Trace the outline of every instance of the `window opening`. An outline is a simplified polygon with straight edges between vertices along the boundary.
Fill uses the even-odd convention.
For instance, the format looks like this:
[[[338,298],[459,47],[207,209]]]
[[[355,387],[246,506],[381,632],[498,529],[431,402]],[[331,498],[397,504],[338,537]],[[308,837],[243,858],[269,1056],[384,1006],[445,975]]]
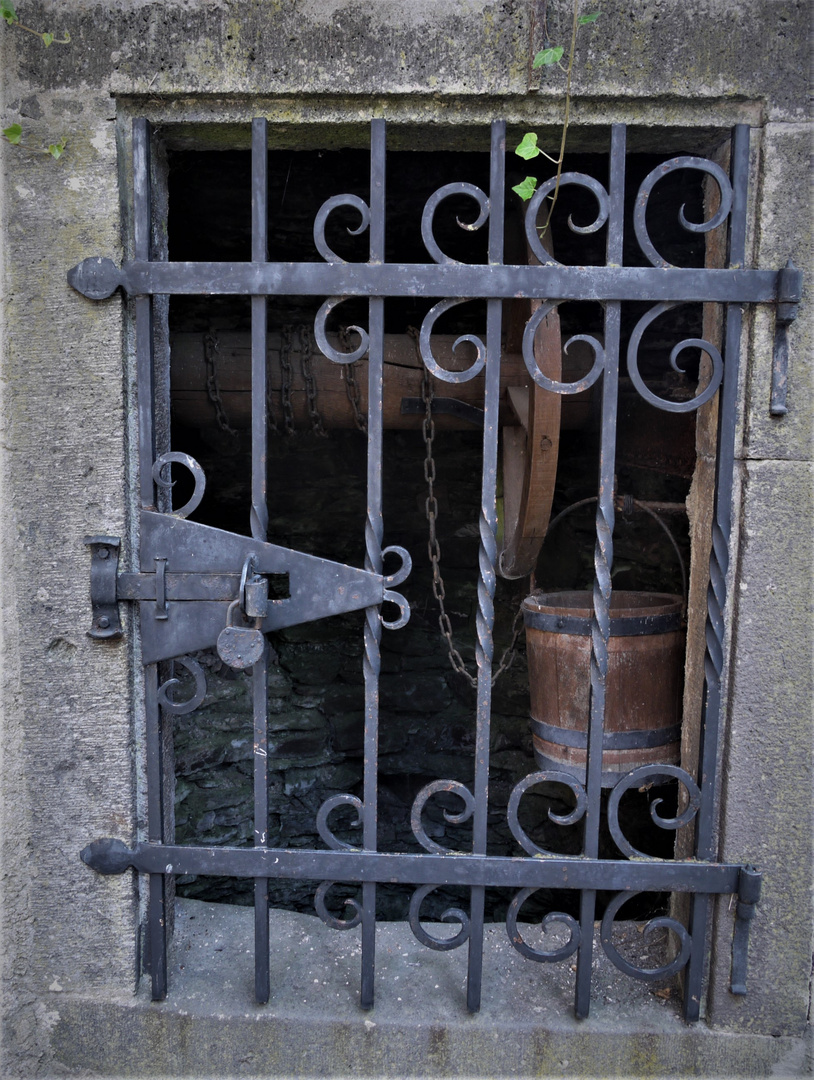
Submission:
[[[253,122],[250,179],[251,230],[224,224],[226,260],[194,247],[200,237],[180,237],[167,262],[150,259],[150,130],[143,120],[134,124],[135,259],[120,270],[107,260],[89,259],[71,272],[71,283],[91,299],[102,299],[120,285],[135,298],[139,379],[141,542],[138,572],[117,574],[118,540],[91,537],[95,637],[120,633],[116,600],[137,599],[140,605],[146,688],[149,823],[147,839],[130,848],[115,839],[95,841],[82,856],[104,874],[134,867],[150,875],[150,970],[155,998],[166,995],[165,887],[169,879],[215,874],[251,880],[255,914],[255,982],[258,1001],[269,999],[268,885],[284,878],[317,882],[314,904],[323,920],[338,930],[362,927],[362,1005],[372,1005],[377,891],[394,882],[412,886],[409,921],[418,939],[435,950],[468,945],[468,1006],[480,1004],[486,888],[510,889],[505,922],[514,947],[536,962],[575,960],[575,1010],[587,1016],[597,893],[610,890],[599,939],[611,962],[631,976],[650,981],[684,970],[686,1018],[699,1016],[709,899],[717,893],[738,893],[732,990],[744,993],[747,924],[758,898],[760,874],[752,868],[711,862],[738,357],[741,304],[776,300],[780,275],[743,267],[748,131],[735,129],[731,180],[715,163],[685,155],[651,169],[637,186],[632,228],[639,254],[626,260],[631,230],[625,220],[625,128],[614,126],[603,181],[574,171],[567,184],[589,192],[588,223],[578,199],[570,223],[598,243],[594,262],[559,260],[541,243],[536,226],[539,197],[520,221],[531,256],[512,262],[510,218],[505,215],[505,127],[496,121],[478,183],[456,178],[432,192],[421,213],[422,258],[387,252],[386,129],[382,120],[371,124],[370,183],[328,195],[313,220],[316,256],[297,240],[302,259],[274,252],[270,222],[267,124]],[[477,670],[469,764],[411,794],[411,829],[422,852],[382,850],[380,778],[382,639],[403,629],[416,602],[405,597],[412,561],[383,511],[385,360],[388,333],[405,314],[421,326],[413,344],[423,366],[451,393],[482,374],[475,654]],[[504,822],[525,857],[491,853],[489,773],[498,545],[497,484],[504,326],[531,380],[509,405],[533,430],[536,388],[565,399],[590,392],[582,413],[599,414],[598,431],[584,441],[594,452],[595,496],[592,593],[584,632],[590,643],[585,768],[537,768],[510,788]],[[603,738],[628,746],[609,729],[607,704],[611,702],[617,466],[641,469],[641,441],[617,456],[621,377],[652,407],[683,420],[722,388],[717,496],[708,613],[705,716],[698,777],[672,764],[638,765],[603,795]],[[332,615],[361,623],[364,729],[362,779],[323,801],[315,814],[321,847],[275,847],[270,835],[269,692],[272,654],[265,634],[314,624]],[[351,385],[346,387],[353,420],[366,428],[364,549],[348,563],[272,534],[269,446],[288,425],[284,368],[291,363],[290,315],[294,310],[311,440],[322,440],[311,358],[318,352],[344,372],[366,356],[366,419]],[[235,514],[207,525],[190,518],[202,503],[205,469],[184,450],[157,451],[151,401],[152,367],[151,297],[169,294],[175,328],[196,324],[195,296],[208,298],[202,353],[217,430],[229,436],[226,401],[212,374],[221,347],[212,318],[234,319],[239,334],[248,321],[251,432],[248,530]],[[163,736],[172,720],[193,715],[204,699],[206,677],[196,654],[216,642],[221,660],[237,671],[251,670],[253,831],[251,847],[174,844],[164,795]],[[689,171],[713,178],[722,206],[700,226],[698,185],[681,210],[684,232],[699,234],[728,223],[731,271],[677,268],[671,238],[656,248],[647,204],[660,179]],[[613,944],[613,918],[636,893],[689,893],[691,909],[687,925],[670,916],[659,920],[676,938],[675,956],[654,970],[635,966]],[[624,796],[670,777],[678,780],[687,804],[674,811],[653,799],[650,817],[662,831],[694,826],[694,861],[686,863],[640,851],[618,812]],[[555,783],[567,792],[564,809],[547,813],[557,827],[581,826],[575,852],[546,851],[524,828],[523,800],[536,786]],[[421,923],[423,902],[439,885],[462,888],[469,905],[450,914],[461,927],[452,938],[436,939]],[[518,913],[529,896],[546,889],[557,904],[542,925],[565,930],[558,943],[531,947],[518,927]],[[546,374],[537,343],[551,333],[560,307],[562,333],[585,346],[576,369]],[[692,322],[670,321],[686,305],[727,303],[723,354]],[[468,214],[450,226],[456,238],[476,216],[480,235],[466,260],[446,248],[445,203],[463,196]],[[658,350],[650,328],[660,317],[656,336],[686,335],[670,357],[677,380],[647,381]],[[167,489],[173,464],[190,472],[192,491],[181,508],[156,510],[157,488]],[[348,209],[366,248],[340,251],[331,216]],[[711,370],[697,389],[674,361],[690,347],[709,358]],[[435,334],[444,331],[469,338],[470,355],[440,361]],[[268,361],[269,330],[278,334],[281,412],[275,417]],[[335,882],[362,885],[340,919],[325,904]],[[602,802],[619,858],[600,858]],[[188,671],[195,690],[183,701],[166,660]],[[444,845],[431,838],[433,813],[444,818]],[[525,614],[526,626],[545,629],[546,612]],[[275,595],[270,580],[288,576],[288,597]],[[575,898],[576,914],[564,910],[563,891]],[[346,307],[352,315],[330,333]],[[517,299],[533,302],[517,316]]]

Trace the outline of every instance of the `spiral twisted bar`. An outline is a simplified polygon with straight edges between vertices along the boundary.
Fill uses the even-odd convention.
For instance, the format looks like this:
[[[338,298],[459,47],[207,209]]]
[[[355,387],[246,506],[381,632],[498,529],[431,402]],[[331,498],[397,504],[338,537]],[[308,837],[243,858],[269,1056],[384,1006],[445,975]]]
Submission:
[[[490,200],[480,188],[468,183],[452,183],[443,186],[434,192],[427,201],[422,214],[421,231],[423,242],[428,252],[436,263],[452,265],[459,262],[443,253],[434,238],[434,215],[440,203],[445,199],[453,195],[467,195],[474,199],[480,209],[475,222],[465,223],[456,217],[457,225],[468,232],[477,231],[487,220],[490,213]]]
[[[365,526],[365,570],[381,575],[383,566],[382,455],[382,415],[384,351],[384,299],[372,296],[368,302],[369,340],[367,436],[367,510]],[[363,676],[365,711],[363,793],[363,847],[366,852],[376,852],[378,843],[378,795],[379,699],[380,649],[382,630],[381,603],[365,608]],[[384,120],[378,119],[371,124],[371,170],[370,175],[371,213],[370,264],[383,264],[385,259],[385,178],[386,132]],[[376,884],[367,880],[362,886],[362,943],[361,1006],[371,1009],[374,999]],[[365,337],[362,331],[357,330],[364,346]],[[404,607],[401,618],[406,620]]]
[[[478,557],[480,574],[477,590],[478,610],[476,616],[477,641],[476,646],[476,659],[479,667],[486,663],[491,665],[494,655],[494,598],[496,582],[497,543],[494,528],[486,513],[482,510],[479,519],[480,544]]]
[[[613,497],[607,500],[600,498],[597,504],[596,523],[596,541],[594,555],[595,581],[593,588],[593,602],[594,614],[591,631],[592,646],[591,661],[591,690],[594,700],[600,694],[603,701],[608,667],[608,644],[610,636],[610,600],[612,589],[611,570],[613,559],[613,532],[615,520]]]
[[[461,924],[461,930],[451,938],[438,938],[428,933],[420,924],[420,908],[423,901],[428,894],[438,887],[431,884],[423,886],[416,890],[411,899],[408,918],[411,929],[416,938],[424,945],[436,951],[448,951],[459,947],[469,939],[471,930],[470,918],[463,910],[454,907],[446,909],[442,914],[441,919],[444,923],[454,921]]]
[[[180,665],[190,673],[194,680],[194,690],[192,695],[187,701],[177,702],[172,699],[169,694],[170,689],[181,684],[180,680],[174,677],[167,680],[158,687],[158,702],[165,712],[175,715],[186,715],[198,708],[203,701],[206,693],[206,682],[203,670],[195,660],[188,656],[183,656],[175,659],[172,663]]]
[[[644,928],[643,935],[646,940],[657,929],[666,928],[674,933],[680,942],[679,952],[671,963],[655,968],[643,968],[633,965],[620,954],[612,942],[614,918],[623,904],[640,893],[621,892],[609,904],[601,921],[600,939],[604,952],[616,967],[627,975],[643,981],[657,981],[674,975],[686,965],[692,953],[692,945],[690,936],[684,926],[676,920],[665,916],[650,920]]]
[[[514,948],[528,959],[539,962],[555,963],[566,959],[574,954],[579,947],[582,937],[579,923],[570,915],[559,912],[550,912],[541,921],[543,933],[554,924],[561,924],[567,926],[570,934],[569,939],[565,944],[552,950],[539,950],[531,946],[524,940],[517,927],[517,922],[520,909],[528,897],[539,890],[529,886],[518,892],[511,901],[506,916],[506,926],[509,938]]]
[[[634,230],[642,251],[653,266],[667,268],[674,266],[658,253],[650,239],[646,223],[646,217],[649,198],[657,182],[669,173],[683,169],[695,169],[711,175],[718,185],[720,192],[720,203],[718,211],[707,222],[693,223],[686,218],[683,204],[679,210],[679,221],[685,230],[696,233],[705,233],[713,230],[725,221],[732,207],[733,189],[725,172],[715,163],[707,159],[689,156],[680,156],[672,159],[656,167],[645,179],[639,187],[634,210]]]

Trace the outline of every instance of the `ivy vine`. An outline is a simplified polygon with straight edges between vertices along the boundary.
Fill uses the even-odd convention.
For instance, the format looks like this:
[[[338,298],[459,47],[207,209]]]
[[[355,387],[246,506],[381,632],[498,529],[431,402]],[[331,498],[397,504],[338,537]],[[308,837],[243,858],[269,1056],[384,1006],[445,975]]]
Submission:
[[[22,23],[19,18],[11,0],[0,0],[0,16],[8,26],[16,28],[40,38],[47,49],[53,44],[66,45],[72,42],[69,33],[65,31],[62,38],[57,38],[52,32],[36,30]],[[45,148],[31,144],[23,140],[23,130],[21,124],[15,122],[0,132],[5,140],[11,144],[34,153],[48,154],[57,161],[64,152],[68,141],[65,136],[56,142],[50,144]]]
[[[555,187],[548,197],[550,201],[545,222],[539,229],[541,237],[547,231],[558,196],[570,118],[571,88],[576,43],[579,28],[596,22],[601,15],[600,11],[579,15],[579,0],[574,0],[571,38],[567,66],[562,64],[565,47],[547,45],[534,56],[532,69],[555,66],[566,72],[565,107],[559,154],[556,159],[539,147],[537,133],[526,132],[514,152],[528,162],[541,155],[557,167]],[[526,176],[524,180],[511,189],[525,201],[529,201],[537,190],[538,177]]]

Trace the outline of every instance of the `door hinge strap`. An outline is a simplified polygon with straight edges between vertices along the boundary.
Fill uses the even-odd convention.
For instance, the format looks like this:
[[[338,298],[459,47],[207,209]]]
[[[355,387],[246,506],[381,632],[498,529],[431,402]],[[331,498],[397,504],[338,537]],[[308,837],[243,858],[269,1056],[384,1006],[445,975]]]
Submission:
[[[121,638],[123,634],[117,602],[117,586],[120,538],[96,535],[86,537],[84,542],[91,549],[91,594],[92,616],[91,628],[87,634],[95,639]]]

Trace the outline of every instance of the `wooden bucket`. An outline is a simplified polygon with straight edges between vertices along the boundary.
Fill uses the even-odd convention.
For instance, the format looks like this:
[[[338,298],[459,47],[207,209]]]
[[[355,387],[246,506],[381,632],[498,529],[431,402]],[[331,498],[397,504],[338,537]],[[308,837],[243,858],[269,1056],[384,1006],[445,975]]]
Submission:
[[[645,764],[679,764],[685,644],[685,633],[681,627],[683,598],[669,594],[621,591],[612,593],[602,770],[602,786],[613,786],[621,775]],[[568,771],[584,783],[587,752],[587,735],[589,718],[592,597],[590,592],[534,592],[523,601],[529,675],[531,715],[535,758],[539,768]]]

